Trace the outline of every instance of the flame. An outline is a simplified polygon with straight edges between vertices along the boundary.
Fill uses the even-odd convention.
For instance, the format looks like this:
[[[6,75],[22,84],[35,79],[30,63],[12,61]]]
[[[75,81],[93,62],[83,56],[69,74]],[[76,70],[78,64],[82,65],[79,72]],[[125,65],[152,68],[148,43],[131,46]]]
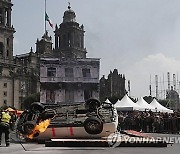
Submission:
[[[45,131],[49,125],[50,123],[50,119],[49,119],[42,121],[38,124],[36,125],[31,134],[27,135],[27,138],[32,139],[33,139],[33,138],[35,134],[45,132]]]

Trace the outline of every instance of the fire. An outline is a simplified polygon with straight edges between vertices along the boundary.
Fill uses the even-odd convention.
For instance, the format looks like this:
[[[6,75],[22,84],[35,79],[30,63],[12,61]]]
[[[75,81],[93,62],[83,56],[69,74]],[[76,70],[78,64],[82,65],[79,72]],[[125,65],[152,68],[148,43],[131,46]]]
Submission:
[[[44,132],[45,132],[45,131],[49,125],[50,123],[50,119],[48,119],[43,121],[42,121],[38,124],[36,125],[31,134],[30,134],[26,136],[30,139],[33,139],[34,135],[37,134]]]

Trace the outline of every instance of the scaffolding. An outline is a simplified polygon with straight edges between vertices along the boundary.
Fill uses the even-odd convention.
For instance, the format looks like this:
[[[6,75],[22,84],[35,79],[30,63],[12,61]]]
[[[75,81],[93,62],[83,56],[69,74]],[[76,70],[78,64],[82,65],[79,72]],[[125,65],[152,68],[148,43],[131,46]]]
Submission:
[[[152,80],[151,78],[151,74],[150,76],[150,84],[149,86],[150,96],[153,96],[157,98],[158,99],[166,99],[166,95],[168,91],[173,90],[177,92],[179,95],[180,91],[180,81],[178,81],[178,74],[176,75],[177,74],[172,74],[172,78],[169,71],[168,73],[167,71],[167,77],[166,79],[168,80],[165,80],[164,75],[163,73],[163,79],[162,76],[156,75],[155,74],[154,82],[151,81]]]

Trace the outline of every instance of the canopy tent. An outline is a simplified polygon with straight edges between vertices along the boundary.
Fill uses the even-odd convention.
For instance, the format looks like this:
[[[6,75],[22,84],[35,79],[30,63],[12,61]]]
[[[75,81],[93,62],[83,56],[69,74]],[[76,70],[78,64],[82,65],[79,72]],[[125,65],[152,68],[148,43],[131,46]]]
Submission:
[[[104,101],[104,102],[112,104],[108,98]]]
[[[9,107],[5,110],[11,112],[15,112],[17,110],[12,109],[14,108]]]
[[[123,110],[127,111],[136,110],[142,110],[142,108],[131,100],[126,94],[121,100],[122,101],[118,100],[114,106],[116,109],[120,111],[121,110],[122,111]]]
[[[12,113],[18,115],[16,116],[20,116],[24,111],[14,109],[10,107],[9,107],[5,110],[8,111]]]
[[[162,112],[173,113],[173,110],[171,110],[163,106],[154,98],[152,102],[149,104],[152,106],[154,106],[156,111],[158,112]]]
[[[16,114],[18,117],[25,111],[18,110],[16,110]]]
[[[141,107],[143,107],[141,108],[145,111],[146,110],[150,110],[154,112],[155,112],[155,107],[147,103],[143,98],[142,96],[136,103],[137,104]]]

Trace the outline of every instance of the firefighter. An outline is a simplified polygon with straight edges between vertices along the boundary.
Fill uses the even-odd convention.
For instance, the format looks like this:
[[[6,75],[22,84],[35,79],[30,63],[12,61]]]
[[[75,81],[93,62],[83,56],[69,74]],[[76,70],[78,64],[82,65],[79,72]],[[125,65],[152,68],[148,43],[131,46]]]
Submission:
[[[10,137],[9,139],[10,131],[10,123],[11,117],[8,110],[4,110],[1,114],[0,121],[0,146],[1,144],[2,133],[5,133],[5,141],[7,148],[10,144]]]

